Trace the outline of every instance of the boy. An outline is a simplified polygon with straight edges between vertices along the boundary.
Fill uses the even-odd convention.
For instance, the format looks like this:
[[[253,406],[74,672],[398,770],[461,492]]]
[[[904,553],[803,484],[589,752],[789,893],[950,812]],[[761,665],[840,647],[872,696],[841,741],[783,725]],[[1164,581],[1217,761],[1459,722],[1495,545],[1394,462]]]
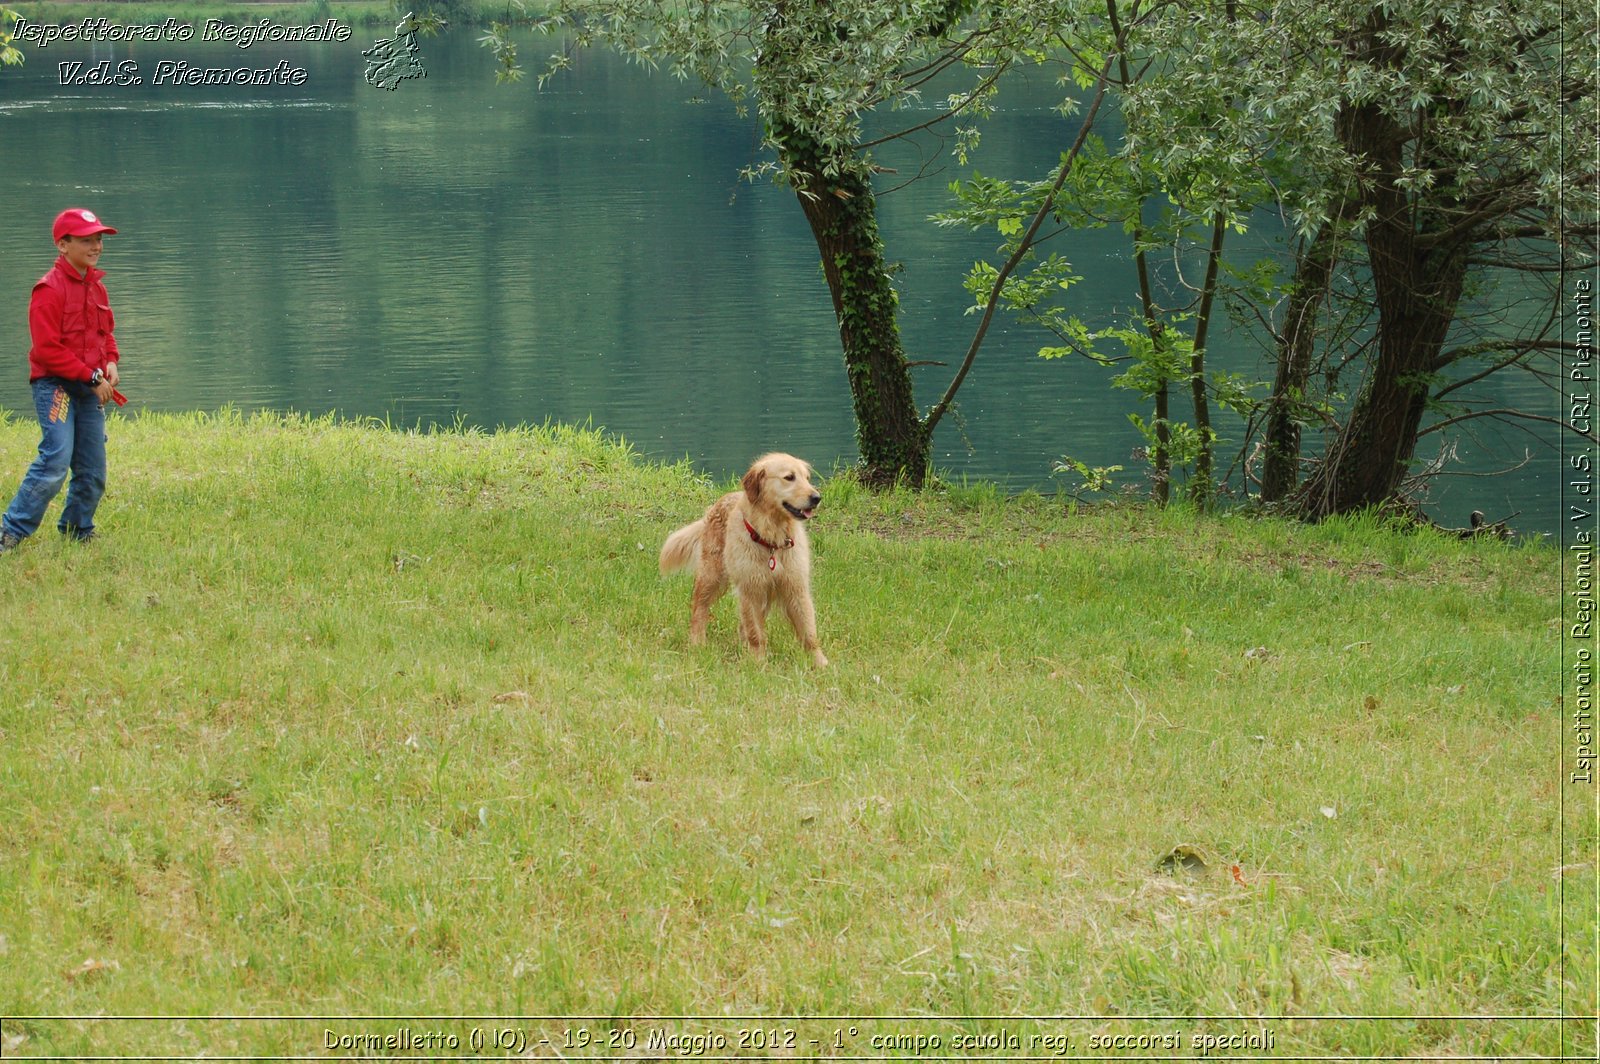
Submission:
[[[104,404],[116,394],[119,354],[113,333],[114,323],[101,271],[96,268],[103,246],[103,235],[117,233],[88,210],[72,207],[56,217],[52,232],[60,255],[52,269],[34,286],[30,306],[30,380],[41,436],[38,454],[0,523],[0,552],[9,551],[39,528],[46,508],[71,474],[67,498],[58,527],[62,533],[80,542],[94,537],[93,516],[105,488],[106,468]]]

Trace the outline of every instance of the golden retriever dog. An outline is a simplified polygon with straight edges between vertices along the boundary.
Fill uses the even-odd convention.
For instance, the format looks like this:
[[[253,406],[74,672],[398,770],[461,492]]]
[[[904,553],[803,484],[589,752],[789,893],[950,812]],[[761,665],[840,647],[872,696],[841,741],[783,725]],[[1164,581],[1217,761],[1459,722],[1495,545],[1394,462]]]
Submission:
[[[663,575],[693,564],[695,576],[691,605],[690,642],[696,645],[704,644],[712,606],[732,586],[739,600],[739,636],[756,656],[764,656],[767,646],[766,617],[774,601],[780,602],[799,639],[819,668],[829,665],[818,641],[810,583],[810,556],[805,524],[813,515],[822,498],[811,482],[812,469],[805,461],[780,452],[759,456],[742,478],[741,490],[729,493],[710,506],[701,519],[670,534],[660,552],[660,569]]]

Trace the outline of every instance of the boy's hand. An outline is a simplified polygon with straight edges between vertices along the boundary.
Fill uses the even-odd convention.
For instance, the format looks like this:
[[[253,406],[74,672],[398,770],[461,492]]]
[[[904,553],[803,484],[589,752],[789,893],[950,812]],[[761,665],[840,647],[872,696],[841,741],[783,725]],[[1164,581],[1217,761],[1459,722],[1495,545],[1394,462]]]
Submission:
[[[120,377],[118,366],[116,361],[110,361],[106,366],[104,370],[104,374],[107,381],[114,387],[118,385]]]
[[[109,377],[102,377],[99,384],[92,387],[99,405],[103,406],[112,400],[115,389]]]

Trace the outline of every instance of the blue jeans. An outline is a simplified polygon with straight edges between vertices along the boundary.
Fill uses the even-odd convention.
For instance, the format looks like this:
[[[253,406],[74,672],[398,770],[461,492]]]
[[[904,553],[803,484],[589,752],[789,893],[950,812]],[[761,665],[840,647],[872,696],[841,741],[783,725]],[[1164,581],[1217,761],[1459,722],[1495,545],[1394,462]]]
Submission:
[[[47,377],[32,382],[32,392],[42,435],[37,457],[26,473],[14,499],[0,520],[0,530],[22,539],[34,533],[41,523],[46,509],[71,474],[71,481],[58,527],[63,532],[82,537],[92,533],[94,514],[105,488],[107,471],[104,409],[86,384]]]

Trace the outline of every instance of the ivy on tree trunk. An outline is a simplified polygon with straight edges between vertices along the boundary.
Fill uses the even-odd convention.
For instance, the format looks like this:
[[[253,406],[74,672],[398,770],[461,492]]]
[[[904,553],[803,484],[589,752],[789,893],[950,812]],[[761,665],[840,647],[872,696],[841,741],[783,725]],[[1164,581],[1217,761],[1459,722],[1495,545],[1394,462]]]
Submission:
[[[794,180],[794,190],[816,242],[839,327],[842,351],[854,409],[863,482],[873,487],[889,487],[899,480],[920,489],[929,465],[929,438],[917,408],[897,321],[897,301],[877,224],[876,202],[868,175],[847,167],[828,177],[813,139],[801,130],[775,131],[774,139]]]

